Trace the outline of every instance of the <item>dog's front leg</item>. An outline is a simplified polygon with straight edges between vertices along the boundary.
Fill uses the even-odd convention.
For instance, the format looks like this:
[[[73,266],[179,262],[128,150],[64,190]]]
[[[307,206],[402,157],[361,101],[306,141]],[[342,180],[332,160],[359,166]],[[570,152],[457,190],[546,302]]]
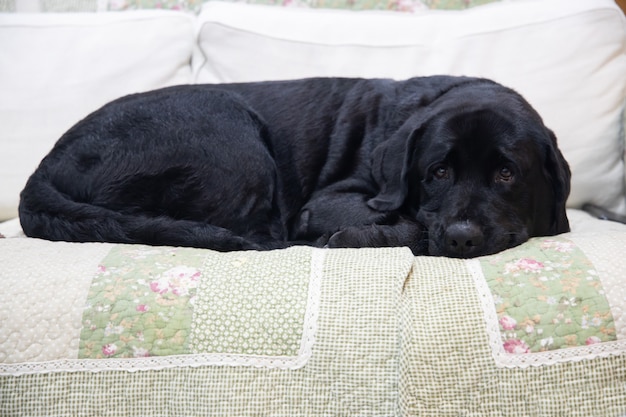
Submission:
[[[427,253],[427,242],[425,229],[417,223],[408,219],[401,217],[395,224],[375,224],[363,226],[352,226],[343,228],[330,236],[326,246],[332,248],[384,247],[399,247],[404,246],[409,247],[415,255],[423,255]]]

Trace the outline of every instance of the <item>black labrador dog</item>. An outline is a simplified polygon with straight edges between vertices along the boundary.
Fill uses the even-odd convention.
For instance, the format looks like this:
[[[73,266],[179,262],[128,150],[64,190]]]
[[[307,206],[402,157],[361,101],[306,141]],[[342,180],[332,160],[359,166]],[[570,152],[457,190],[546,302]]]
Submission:
[[[409,246],[414,253],[469,258],[494,253],[519,244],[534,236],[553,235],[570,230],[564,206],[569,192],[570,172],[551,132],[534,109],[517,93],[490,80],[464,77],[436,76],[405,80],[325,78],[239,84],[178,86],[123,97],[92,113],[65,133],[28,181],[21,195],[19,214],[25,234],[50,240],[119,242],[200,247],[223,251],[279,248],[297,244],[337,247]]]

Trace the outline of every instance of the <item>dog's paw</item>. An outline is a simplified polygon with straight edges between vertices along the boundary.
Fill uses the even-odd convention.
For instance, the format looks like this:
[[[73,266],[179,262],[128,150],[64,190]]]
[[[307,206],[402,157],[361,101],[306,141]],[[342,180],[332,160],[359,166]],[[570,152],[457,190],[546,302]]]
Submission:
[[[358,232],[352,228],[345,228],[334,233],[330,236],[326,244],[326,247],[331,248],[342,248],[359,247],[358,238]]]

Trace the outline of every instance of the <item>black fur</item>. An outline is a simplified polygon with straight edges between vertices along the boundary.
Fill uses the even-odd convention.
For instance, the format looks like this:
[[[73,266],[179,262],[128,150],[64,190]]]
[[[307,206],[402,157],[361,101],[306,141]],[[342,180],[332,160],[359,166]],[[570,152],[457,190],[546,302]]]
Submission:
[[[493,253],[520,244],[532,236],[551,235],[569,231],[564,205],[569,192],[570,172],[553,135],[526,101],[514,91],[485,79],[440,76],[416,78],[405,81],[324,78],[262,83],[178,86],[120,98],[90,115],[69,130],[35,171],[21,194],[20,219],[26,235],[54,240],[101,241],[203,247],[219,250],[272,249],[300,243],[334,247],[408,246],[417,254],[470,257]]]

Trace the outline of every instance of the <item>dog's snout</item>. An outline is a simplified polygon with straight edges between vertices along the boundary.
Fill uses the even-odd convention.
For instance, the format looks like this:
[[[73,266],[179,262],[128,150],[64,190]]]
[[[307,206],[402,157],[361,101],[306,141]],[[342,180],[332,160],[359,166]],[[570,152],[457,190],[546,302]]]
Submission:
[[[448,227],[445,233],[445,242],[448,252],[451,256],[464,257],[471,257],[482,249],[484,242],[484,234],[479,226],[472,222],[466,221],[456,222]]]

